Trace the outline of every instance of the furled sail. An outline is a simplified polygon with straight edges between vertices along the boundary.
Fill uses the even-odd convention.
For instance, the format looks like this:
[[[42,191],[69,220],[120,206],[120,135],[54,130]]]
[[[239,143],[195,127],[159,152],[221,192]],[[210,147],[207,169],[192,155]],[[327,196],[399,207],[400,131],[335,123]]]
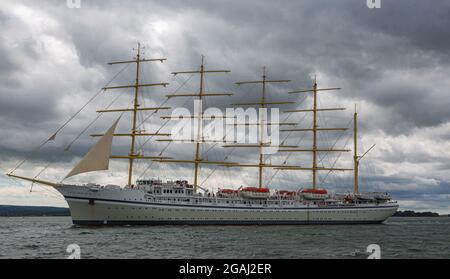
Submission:
[[[109,166],[109,159],[110,159],[112,143],[116,127],[120,119],[120,116],[104,135],[89,151],[83,158],[72,170],[65,178],[66,179],[75,175],[88,172],[104,170],[108,170]]]

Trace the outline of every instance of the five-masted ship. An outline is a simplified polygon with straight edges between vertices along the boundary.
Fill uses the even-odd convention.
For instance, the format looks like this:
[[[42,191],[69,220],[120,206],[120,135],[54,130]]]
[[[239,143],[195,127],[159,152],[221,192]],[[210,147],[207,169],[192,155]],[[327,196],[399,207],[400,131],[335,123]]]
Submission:
[[[261,115],[258,123],[240,123],[234,125],[256,125],[261,129],[273,124],[284,128],[279,131],[293,133],[299,132],[312,133],[312,148],[302,150],[295,145],[278,144],[274,146],[260,131],[257,144],[242,144],[227,141],[224,136],[222,148],[254,148],[259,150],[259,161],[256,165],[227,161],[211,161],[202,156],[201,147],[209,142],[202,135],[202,122],[206,116],[201,108],[192,118],[197,122],[195,138],[180,140],[195,145],[195,154],[193,160],[180,160],[162,156],[145,156],[138,151],[136,144],[136,137],[159,137],[157,141],[170,143],[178,140],[160,138],[171,135],[158,132],[148,133],[138,129],[138,113],[142,111],[157,111],[171,109],[167,107],[144,108],[139,102],[139,94],[142,87],[168,86],[168,83],[141,84],[140,79],[140,67],[143,62],[163,61],[167,59],[143,59],[139,45],[135,59],[127,61],[113,62],[108,64],[136,64],[136,81],[134,85],[113,86],[102,88],[108,90],[134,88],[134,100],[132,108],[99,110],[100,113],[132,113],[132,125],[130,133],[115,133],[120,116],[104,134],[94,135],[101,138],[71,171],[62,182],[57,183],[15,174],[15,170],[7,174],[8,176],[53,187],[62,194],[69,205],[73,223],[77,225],[296,225],[323,224],[370,224],[381,223],[394,214],[398,208],[398,203],[390,199],[389,193],[360,193],[358,178],[359,161],[368,153],[359,156],[357,145],[357,112],[354,113],[354,167],[350,169],[320,166],[318,162],[318,154],[322,152],[345,152],[349,150],[318,147],[318,133],[347,130],[343,128],[320,128],[317,123],[317,113],[322,112],[343,110],[343,108],[318,108],[317,94],[323,91],[339,90],[341,88],[319,88],[315,79],[311,89],[292,91],[291,94],[312,93],[313,107],[308,109],[285,111],[291,113],[312,113],[313,119],[312,128],[297,128],[295,123],[270,123],[265,112]],[[225,168],[256,168],[258,172],[257,185],[246,187],[238,187],[211,192],[200,185],[199,176],[202,165],[214,165]],[[133,182],[133,168],[135,160],[150,160],[159,164],[191,164],[195,175],[191,184],[185,177],[172,181],[164,181],[160,179],[139,179]],[[79,185],[64,183],[65,179],[81,173],[108,169],[110,158],[128,160],[128,182],[126,186],[89,184]],[[312,187],[293,190],[270,190],[264,182],[264,171],[268,168],[278,171],[312,171]],[[322,171],[354,171],[354,188],[352,193],[338,194],[329,193],[326,189],[318,188],[317,174]],[[199,76],[199,92],[167,95],[169,99],[177,97],[194,97],[202,105],[205,98],[234,95],[230,93],[215,93],[205,92],[204,79],[206,74],[217,73],[228,73],[228,70],[206,70],[203,59],[198,69],[172,73],[176,75],[190,74]],[[312,166],[306,167],[288,163],[278,164],[267,163],[263,149],[277,147],[281,153],[312,153]],[[252,106],[264,109],[271,105],[287,105],[293,102],[277,101],[269,101],[267,97],[267,85],[273,83],[286,83],[290,80],[268,80],[265,69],[260,80],[238,82],[237,85],[256,84],[261,86],[261,99],[255,103],[234,104],[238,106]],[[128,155],[111,155],[113,137],[128,137],[132,140]]]

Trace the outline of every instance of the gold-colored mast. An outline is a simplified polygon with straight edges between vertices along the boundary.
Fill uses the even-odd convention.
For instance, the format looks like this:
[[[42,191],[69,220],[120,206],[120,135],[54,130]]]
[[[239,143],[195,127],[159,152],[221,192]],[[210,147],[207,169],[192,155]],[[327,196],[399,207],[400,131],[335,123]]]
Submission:
[[[354,193],[359,193],[359,159],[358,155],[357,128],[357,113],[356,106],[355,104],[354,121],[354,147]]]
[[[139,87],[140,65],[140,43],[138,43],[138,46],[136,60],[136,74],[135,91],[135,95],[133,105],[133,115],[131,135],[131,143],[129,157],[130,155],[129,162],[128,181],[128,185],[131,186],[132,184],[132,179],[134,159],[135,158],[131,158],[136,155],[135,151],[136,131],[137,114],[137,110],[139,107],[138,99],[139,95]]]
[[[259,155],[258,174],[258,182],[259,188],[263,188],[263,176],[265,167],[272,167],[270,166],[266,166],[265,162],[264,153],[264,148],[268,146],[265,142],[263,129],[266,125],[275,124],[273,123],[266,123],[266,117],[265,110],[269,104],[276,104],[280,105],[285,104],[294,104],[294,102],[267,102],[266,97],[266,85],[269,83],[286,83],[291,81],[289,80],[267,80],[266,71],[266,67],[263,67],[262,79],[257,81],[247,81],[237,82],[236,85],[251,84],[261,84],[261,99],[260,103],[252,104],[253,103],[235,104],[232,105],[259,105],[261,109],[260,114],[259,132],[260,132],[259,138],[259,142],[257,146],[259,149]],[[227,147],[253,147],[250,145],[235,145],[233,146],[224,146]],[[287,125],[290,123],[281,123],[280,125]],[[244,165],[241,166],[245,167]]]
[[[376,146],[376,144],[372,145],[363,155],[359,156],[358,153],[358,121],[357,119],[358,115],[356,106],[355,104],[354,121],[354,129],[353,133],[354,139],[354,192],[355,194],[359,193],[359,164],[362,159]]]
[[[312,168],[313,178],[313,189],[316,189],[317,169],[317,117],[317,80],[316,75],[314,79],[313,94],[313,164]]]
[[[289,92],[291,94],[313,92],[313,108],[305,110],[289,110],[285,112],[295,113],[293,112],[313,112],[313,125],[312,129],[285,129],[280,131],[285,132],[296,132],[313,131],[313,140],[312,149],[294,149],[280,150],[280,152],[312,152],[312,168],[310,169],[312,172],[312,188],[315,189],[317,188],[317,175],[318,171],[324,170],[333,171],[331,170],[344,171],[350,169],[327,168],[319,167],[317,158],[318,152],[346,152],[350,150],[334,149],[319,149],[317,145],[317,139],[319,131],[344,131],[348,129],[344,128],[319,128],[317,120],[317,112],[322,111],[332,111],[345,110],[345,108],[325,108],[327,109],[318,108],[318,104],[317,93],[323,91],[339,90],[342,88],[328,88],[318,89],[317,78],[315,75],[314,80],[313,89],[301,90]],[[301,170],[306,168],[287,167],[283,168],[278,169],[293,170]]]
[[[199,113],[197,116],[197,134],[196,132],[197,137],[195,158],[194,175],[194,189],[196,192],[198,185],[199,163],[197,163],[201,160],[200,153],[200,140],[204,139],[203,138],[202,135],[203,125],[201,117],[203,116],[203,94],[204,72],[204,58],[203,54],[201,59],[200,74],[200,86],[198,98],[200,100],[200,104]]]
[[[107,64],[111,65],[132,63],[136,63],[136,72],[135,83],[134,85],[112,86],[103,88],[104,90],[134,88],[134,92],[133,109],[123,109],[101,110],[97,111],[100,113],[107,112],[132,112],[132,128],[130,133],[114,134],[114,136],[127,136],[131,137],[130,150],[128,156],[110,156],[114,159],[129,159],[128,180],[128,186],[133,187],[132,178],[133,180],[133,168],[135,159],[159,159],[167,157],[154,157],[144,156],[136,152],[136,137],[141,136],[166,136],[170,134],[150,133],[145,133],[145,131],[137,130],[137,113],[140,111],[147,111],[151,110],[155,111],[171,109],[167,107],[151,108],[140,108],[139,99],[139,88],[144,87],[162,86],[166,87],[169,83],[140,84],[140,66],[142,62],[153,62],[157,61],[162,62],[166,60],[165,58],[157,59],[141,59],[141,46],[138,42],[137,54],[135,60],[112,62]],[[102,136],[102,134],[95,134],[94,136]]]
[[[197,119],[197,131],[195,140],[190,139],[184,140],[158,140],[160,141],[173,142],[177,141],[186,142],[195,142],[196,144],[195,156],[194,160],[179,160],[157,159],[153,161],[164,163],[190,163],[194,164],[194,192],[196,192],[199,186],[198,180],[200,172],[200,165],[204,164],[228,166],[236,164],[231,162],[216,162],[203,160],[201,154],[201,143],[209,142],[203,139],[203,122],[204,118],[203,111],[203,105],[204,97],[232,96],[234,93],[204,93],[204,79],[206,73],[229,73],[229,70],[205,70],[204,57],[202,54],[200,69],[198,70],[178,72],[173,72],[172,75],[187,74],[200,74],[200,85],[198,93],[183,93],[166,95],[168,98],[183,97],[197,97],[200,102],[200,107],[198,111],[198,115],[192,118]],[[177,119],[179,118],[163,117],[166,119]]]
[[[263,147],[265,143],[264,140],[264,134],[262,130],[264,126],[265,118],[265,114],[264,110],[266,107],[266,102],[265,98],[266,90],[266,67],[263,67],[262,84],[262,91],[261,106],[262,110],[261,111],[262,115],[260,115],[260,137],[259,146],[260,144],[259,151],[260,155],[259,156],[259,171],[258,175],[259,179],[259,188],[262,188],[263,172],[263,167],[265,160],[264,161]]]

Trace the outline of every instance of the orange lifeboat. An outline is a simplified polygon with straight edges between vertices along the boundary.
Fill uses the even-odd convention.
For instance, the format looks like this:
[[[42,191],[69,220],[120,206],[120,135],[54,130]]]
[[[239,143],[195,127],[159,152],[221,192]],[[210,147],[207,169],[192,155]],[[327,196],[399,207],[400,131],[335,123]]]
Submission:
[[[239,192],[238,190],[228,189],[220,189],[217,193],[218,196],[220,197],[224,197],[228,198],[233,197],[237,197],[237,196]]]
[[[324,200],[328,198],[329,197],[328,193],[326,189],[305,189],[301,191],[301,194],[304,199],[311,200]]]
[[[241,196],[245,198],[258,199],[263,199],[268,198],[270,194],[270,190],[267,188],[266,188],[247,187],[243,188],[240,191]]]
[[[263,188],[251,187],[244,187],[246,188],[242,188],[241,191],[242,193],[242,191],[255,192],[265,193],[269,193],[271,191],[267,188]]]

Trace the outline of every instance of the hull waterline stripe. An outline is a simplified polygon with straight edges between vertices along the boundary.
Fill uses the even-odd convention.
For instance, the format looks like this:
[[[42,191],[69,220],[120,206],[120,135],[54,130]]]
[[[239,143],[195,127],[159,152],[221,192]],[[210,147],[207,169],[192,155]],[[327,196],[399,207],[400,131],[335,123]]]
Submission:
[[[95,201],[121,203],[129,204],[133,204],[153,206],[178,207],[188,207],[203,208],[218,209],[216,208],[225,209],[235,209],[258,210],[318,210],[322,210],[341,209],[345,210],[372,209],[389,209],[398,208],[398,205],[386,206],[380,206],[358,207],[290,207],[246,207],[222,206],[214,206],[202,205],[180,204],[166,204],[149,202],[129,201],[114,200],[110,199],[87,198],[81,197],[65,196],[66,199],[78,200]]]
[[[107,226],[122,225],[356,225],[367,224],[365,225],[376,224],[380,224],[384,221],[259,221],[238,221],[232,220],[228,221],[224,220],[208,220],[198,221],[182,220],[178,221],[174,220],[166,221],[123,221],[119,220],[109,221],[97,221],[73,220],[74,225],[89,226]]]

